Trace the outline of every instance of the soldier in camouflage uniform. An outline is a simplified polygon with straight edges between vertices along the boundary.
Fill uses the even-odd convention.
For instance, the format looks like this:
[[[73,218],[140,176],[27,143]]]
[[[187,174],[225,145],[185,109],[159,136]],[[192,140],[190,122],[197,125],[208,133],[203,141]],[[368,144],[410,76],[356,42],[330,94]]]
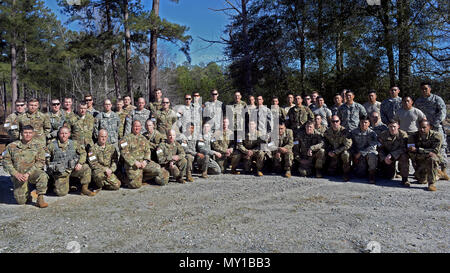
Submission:
[[[358,128],[360,119],[362,117],[367,116],[365,108],[360,104],[354,101],[354,95],[353,91],[348,90],[345,95],[346,97],[346,103],[342,104],[339,108],[337,114],[341,121],[341,125],[350,131],[354,130],[354,129]]]
[[[3,163],[3,167],[11,176],[14,187],[14,196],[18,204],[22,205],[32,201],[28,187],[28,183],[35,184],[38,197],[36,205],[41,208],[44,208],[48,206],[43,197],[47,190],[48,175],[43,170],[45,163],[45,151],[39,146],[32,142],[34,131],[34,127],[27,125],[22,128],[21,135],[21,140],[16,141],[8,145],[4,153]]]
[[[325,131],[324,136],[325,145],[326,153],[328,160],[328,173],[333,175],[337,172],[340,161],[342,163],[343,173],[343,177],[345,182],[349,181],[350,165],[350,153],[349,151],[352,146],[352,140],[350,135],[348,131],[344,127],[340,125],[340,118],[336,115],[331,116],[331,126]]]
[[[157,163],[151,160],[151,152],[148,140],[140,133],[142,125],[138,119],[132,122],[132,133],[127,135],[119,141],[120,151],[122,157],[124,161],[124,168],[128,179],[127,184],[129,188],[135,189],[140,188],[145,180],[154,178],[155,183],[162,186],[167,184],[169,179],[168,173]]]
[[[261,134],[257,129],[256,122],[251,120],[249,123],[249,132],[246,134],[245,139],[237,139],[237,144],[235,152],[233,153],[231,163],[233,172],[238,173],[235,171],[242,158],[244,162],[244,170],[248,175],[251,171],[252,160],[256,161],[256,174],[259,176],[263,176],[262,170],[264,165],[265,152],[261,148],[261,143],[265,142],[265,134]]]
[[[49,143],[57,138],[57,135],[60,128],[64,126],[65,122],[65,117],[64,113],[60,109],[61,104],[59,100],[57,99],[52,99],[51,104],[51,111],[46,114],[48,117],[50,121],[51,127],[51,131],[49,135],[47,137],[47,143]]]
[[[287,114],[286,119],[286,127],[292,130],[295,135],[299,133],[304,127],[304,126],[307,122],[312,120],[314,119],[314,115],[310,109],[310,108],[302,105],[303,100],[301,96],[299,95],[298,95],[295,97],[296,101],[296,106],[292,107]]]
[[[283,168],[285,172],[284,176],[287,178],[291,178],[291,168],[293,163],[294,157],[292,150],[293,148],[293,144],[294,138],[292,129],[287,129],[285,123],[281,122],[280,121],[279,128],[278,140],[273,140],[267,145],[269,149],[276,148],[272,153],[271,159],[273,157],[274,169],[277,170]],[[280,166],[283,165],[283,167]]]
[[[416,167],[416,171],[415,175],[420,183],[423,184],[428,183],[428,191],[436,191],[436,187],[435,185],[438,175],[438,171],[440,160],[438,154],[441,148],[442,140],[441,136],[438,132],[431,130],[430,120],[422,120],[420,123],[419,131],[410,136],[408,142],[408,154]]]
[[[167,140],[161,144],[157,150],[157,154],[160,165],[164,168],[175,178],[178,183],[185,183],[185,181],[182,177],[186,175],[187,162],[186,155],[182,146],[176,140],[176,134],[175,130],[169,130],[167,136]]]
[[[163,93],[162,95],[162,90],[158,88],[158,89],[155,90],[155,97],[153,102],[149,103],[148,108],[151,112],[152,113],[152,117],[155,118],[155,116],[156,112],[160,110],[162,107],[162,99]]]
[[[272,129],[276,127],[279,127],[274,124],[274,123],[277,117],[278,119],[278,124],[280,120],[285,122],[287,113],[285,110],[285,109],[279,106],[279,101],[278,97],[273,97],[272,100],[271,113],[272,111],[272,123],[271,127]]]
[[[86,161],[86,151],[84,146],[76,141],[69,139],[71,130],[66,127],[61,127],[58,133],[58,138],[47,145],[46,151],[48,171],[49,175],[54,179],[55,187],[55,193],[59,196],[63,196],[68,195],[70,183],[70,178],[79,178],[82,186],[81,193],[83,195],[92,196],[96,195],[88,189],[89,184],[91,181],[91,170]]]
[[[386,99],[381,103],[380,108],[381,121],[385,124],[389,124],[394,118],[396,114],[396,113],[401,107],[402,98],[398,96],[400,89],[395,86],[390,88],[390,98]]]
[[[315,131],[316,131],[322,135],[324,134],[327,128],[327,126],[324,126],[322,122],[322,116],[320,114],[316,114],[314,118],[314,123]]]
[[[289,95],[288,93],[287,100],[287,105],[288,106],[284,107],[285,115],[287,115],[287,114],[291,108],[295,106],[295,102],[294,102],[295,100],[294,95],[290,93]]]
[[[6,119],[4,125],[4,127],[7,131],[10,138],[9,141],[12,142],[19,140],[20,136],[19,129],[18,117],[26,112],[25,111],[25,100],[21,99],[17,99],[15,103],[15,112],[9,115]]]
[[[220,157],[221,155],[219,152],[213,151],[211,146],[212,141],[211,126],[208,122],[203,125],[203,133],[202,138],[198,140],[197,147],[198,152],[197,155],[197,163],[201,172],[201,178],[208,178],[208,174],[216,175],[221,173],[221,169],[219,165],[212,157]]]
[[[378,139],[381,145],[378,148],[380,168],[381,172],[389,179],[395,178],[396,169],[395,168],[395,162],[398,161],[399,168],[402,179],[402,184],[408,186],[410,185],[408,181],[409,167],[409,158],[407,153],[407,149],[408,135],[405,131],[400,130],[397,122],[394,121],[389,124],[389,129],[385,131],[378,135]]]
[[[226,106],[226,116],[231,123],[230,125],[231,125],[230,129],[233,131],[234,135],[234,139],[236,139],[239,135],[239,137],[243,138],[245,129],[245,117],[247,110],[248,112],[247,105],[245,102],[241,100],[242,97],[240,92],[235,92],[234,97],[234,104],[230,106]]]
[[[195,181],[194,180],[192,176],[193,165],[197,155],[197,143],[198,139],[197,138],[194,134],[195,134],[195,124],[190,122],[189,129],[186,133],[182,134],[180,134],[180,138],[179,141],[186,155],[187,164],[186,169],[186,177],[187,181],[191,182]]]
[[[423,112],[426,116],[428,121],[429,119],[432,130],[438,132],[441,136],[442,142],[441,149],[439,153],[441,170],[438,171],[440,178],[445,180],[449,180],[449,177],[447,173],[447,137],[444,130],[443,131],[442,123],[445,119],[447,115],[446,110],[446,106],[443,100],[440,96],[431,93],[431,83],[425,82],[421,84],[422,96],[415,101],[414,106]]]
[[[199,115],[199,108],[192,103],[192,96],[189,94],[185,94],[185,105],[177,107],[175,110],[177,113],[178,120],[177,123],[178,128],[180,128],[180,135],[187,133],[190,129],[191,123],[194,123],[195,127],[200,129],[194,129],[196,130],[193,135],[197,139],[201,134],[201,115]]]
[[[98,134],[98,142],[88,150],[87,161],[92,170],[92,178],[99,190],[103,188],[109,190],[119,190],[121,183],[114,173],[117,169],[118,159],[119,158],[118,153],[116,147],[109,143],[108,142],[108,138],[109,139],[107,130],[101,128]]]
[[[293,148],[294,159],[299,163],[299,170],[300,176],[308,176],[312,174],[312,169],[314,165],[317,179],[322,177],[322,171],[325,161],[325,156],[324,143],[322,135],[315,130],[313,121],[309,121],[305,126],[305,130],[302,130],[296,138]]]
[[[146,109],[145,106],[146,103],[144,97],[143,99],[142,97],[138,99],[137,108],[131,111],[127,117],[126,120],[125,131],[125,135],[130,134],[133,121],[138,120],[139,120],[141,124],[145,124],[146,121],[151,118],[151,114],[150,110]],[[142,128],[141,133],[142,134],[146,132],[146,128]]]
[[[111,110],[112,108],[112,102],[107,98],[104,102],[104,112],[99,113],[95,119],[94,132],[94,138],[98,138],[100,129],[105,129],[108,133],[108,143],[116,146],[119,140],[119,136],[118,132],[121,125],[119,116]]]
[[[123,108],[126,113],[127,111],[127,115],[131,113],[132,109],[133,110],[137,108],[133,105],[132,106],[132,101],[131,97],[127,95],[128,96],[124,96],[123,101],[124,99],[124,108]]]
[[[161,134],[166,135],[168,134],[169,130],[173,129],[177,130],[176,126],[172,126],[176,123],[177,119],[177,116],[175,112],[171,109],[170,108],[170,100],[167,98],[163,98],[162,103],[162,108],[158,111],[156,113],[156,119],[157,129]]]
[[[95,119],[97,116],[100,112],[93,107],[94,102],[93,100],[93,96],[89,94],[87,95],[85,95],[84,100],[87,105],[87,112],[93,116]]]
[[[34,128],[35,132],[33,139],[43,147],[45,147],[46,143],[46,136],[50,134],[51,126],[49,118],[44,114],[42,112],[38,111],[39,107],[39,101],[36,99],[30,99],[28,102],[28,110],[24,114],[19,116],[18,119],[19,126],[19,130],[26,125],[30,125]]]
[[[166,136],[158,132],[155,128],[154,122],[150,119],[146,121],[146,126],[147,132],[146,132],[142,135],[148,140],[150,148],[152,152],[152,160],[157,161],[156,152],[157,147],[163,142],[166,140]]]
[[[377,135],[374,131],[369,128],[370,121],[368,117],[362,117],[360,121],[360,126],[357,128],[351,131],[352,141],[352,146],[351,150],[353,157],[354,169],[356,172],[356,174],[361,176],[365,174],[367,169],[369,173],[369,181],[371,184],[375,184],[375,177],[378,159],[377,144],[378,144]]]
[[[116,103],[116,113],[118,116],[120,120],[120,124],[118,134],[119,139],[123,138],[124,134],[126,117],[127,117],[128,113],[123,109],[124,105],[123,99],[118,99]]]
[[[385,124],[381,122],[379,115],[381,115],[377,112],[375,111],[371,113],[369,117],[370,119],[370,124],[371,122],[370,129],[371,129],[376,132],[378,136],[379,135],[383,132],[388,130],[388,128]]]
[[[63,109],[64,117],[66,124],[66,125],[73,133],[75,123],[78,121],[78,116],[73,112],[72,107],[73,103],[72,98],[64,98]]]
[[[332,115],[337,115],[338,110],[339,108],[343,103],[343,99],[341,95],[340,94],[336,94],[333,98],[334,103],[333,106],[330,107],[330,109],[332,113]]]
[[[223,114],[224,110],[224,104],[220,101],[218,99],[219,94],[217,90],[215,90],[215,89],[211,91],[211,100],[205,103],[205,109],[204,107],[203,117],[206,119],[205,122],[209,122],[212,132],[213,133],[216,131],[221,129],[222,119]]]
[[[325,106],[324,99],[322,96],[318,96],[317,99],[317,105],[312,111],[314,115],[314,116],[319,115],[322,117],[322,126],[327,127],[328,127],[328,120],[331,118],[332,112]]]
[[[95,123],[95,118],[91,114],[87,113],[87,104],[83,103],[80,103],[78,109],[78,119],[73,126],[72,139],[78,142],[79,144],[84,146],[88,150],[94,144],[93,139],[93,134]]]
[[[234,141],[234,136],[233,132],[229,128],[229,121],[227,117],[223,119],[222,131],[219,130],[215,132],[213,136],[211,145],[213,150],[221,154],[216,156],[216,161],[219,165],[222,173],[225,173],[226,169],[227,168],[233,152],[235,144]]]

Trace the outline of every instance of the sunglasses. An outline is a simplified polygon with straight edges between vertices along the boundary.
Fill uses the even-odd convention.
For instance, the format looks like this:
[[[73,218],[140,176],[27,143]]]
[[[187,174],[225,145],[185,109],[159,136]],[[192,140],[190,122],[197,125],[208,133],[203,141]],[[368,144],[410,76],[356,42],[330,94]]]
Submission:
[[[22,104],[18,104],[15,106],[20,107],[24,107],[26,105]]]
[[[212,93],[212,95],[216,96],[217,95],[219,94],[217,93]]]
[[[339,120],[332,120],[333,123],[337,123],[341,121]]]
[[[85,99],[85,101],[93,101],[93,99]]]
[[[185,98],[185,100],[192,100],[192,98]]]
[[[61,104],[59,103],[52,103],[53,106],[57,106]]]

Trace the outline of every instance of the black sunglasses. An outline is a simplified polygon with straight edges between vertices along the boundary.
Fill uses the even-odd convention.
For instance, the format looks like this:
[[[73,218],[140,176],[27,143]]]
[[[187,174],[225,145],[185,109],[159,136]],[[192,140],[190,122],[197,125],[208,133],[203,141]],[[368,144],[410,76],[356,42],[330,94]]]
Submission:
[[[93,99],[85,99],[85,101],[93,101]]]
[[[52,103],[53,107],[54,106],[60,105],[60,103]]]
[[[185,98],[185,100],[192,100],[192,98]]]
[[[341,121],[339,120],[332,120],[333,123],[337,123]]]
[[[212,95],[216,96],[217,95],[219,94],[217,93],[212,93]]]

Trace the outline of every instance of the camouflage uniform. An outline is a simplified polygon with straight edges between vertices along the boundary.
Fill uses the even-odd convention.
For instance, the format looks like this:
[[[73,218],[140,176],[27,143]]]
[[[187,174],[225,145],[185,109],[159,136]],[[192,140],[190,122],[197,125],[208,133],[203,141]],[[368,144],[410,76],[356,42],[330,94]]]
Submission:
[[[186,155],[183,148],[179,143],[175,141],[171,144],[166,141],[161,144],[157,150],[157,155],[159,164],[168,171],[172,177],[179,181],[183,178],[182,177],[186,175],[187,164]],[[170,162],[172,162],[172,156],[174,156],[177,155],[181,158],[173,164],[174,168],[170,168]]]
[[[384,124],[388,124],[393,120],[395,116],[397,111],[402,107],[402,99],[401,97],[398,97],[394,98],[389,98],[385,100],[381,103],[380,110],[381,120]]]
[[[296,138],[293,148],[294,159],[299,163],[299,169],[300,175],[304,176],[308,176],[312,174],[313,163],[314,164],[314,168],[319,171],[323,168],[325,161],[325,156],[324,143],[322,135],[316,131],[312,134],[308,134],[304,131],[301,131],[299,135]],[[309,150],[312,150],[312,156],[307,155]]]
[[[200,139],[199,140],[197,144],[197,148],[199,152],[205,155],[206,156],[202,159],[198,158],[197,161],[199,168],[202,173],[206,171],[209,175],[210,174],[216,175],[221,173],[221,168],[218,163],[214,160],[213,159],[214,153],[211,146],[211,141],[212,137],[210,133],[206,135],[205,135]]]
[[[92,107],[90,110],[88,107],[87,112],[87,113],[91,114],[95,119],[100,113],[100,112],[94,108]]]
[[[213,133],[218,130],[221,130],[222,119],[223,115],[224,109],[223,103],[221,101],[211,102],[209,101],[205,103],[205,109],[204,107],[203,117],[211,120],[207,122],[211,124],[211,130]]]
[[[370,129],[372,129],[377,135],[378,136],[383,132],[388,130],[388,127],[380,121],[381,122],[379,122],[373,126],[371,124]]]
[[[300,107],[296,105],[296,106],[292,107],[287,114],[286,121],[286,127],[292,130],[295,135],[297,135],[307,122],[310,121],[314,120],[314,115],[312,111],[311,111],[309,107],[301,106]]]
[[[355,163],[354,167],[357,175],[361,176],[365,174],[368,166],[368,172],[375,172],[377,167],[378,158],[377,145],[378,144],[377,135],[374,131],[369,128],[364,133],[359,127],[351,131],[352,141],[352,146],[351,150],[353,155],[361,153],[361,157],[359,158],[358,162],[353,162]]]
[[[319,129],[316,124],[315,127],[315,131],[316,131],[321,135],[323,136],[325,132],[327,129],[327,127],[322,125],[321,127],[320,125]]]
[[[135,111],[136,107],[132,105],[130,105],[126,106],[123,110],[127,113],[128,116],[134,109]]]
[[[131,133],[131,130],[133,121],[138,120],[140,121],[142,127],[141,130],[141,134],[145,133],[146,131],[145,125],[147,120],[151,118],[151,112],[147,109],[143,108],[145,109],[140,110],[140,111],[136,109],[131,111],[129,115],[126,117],[125,134],[126,135]]]
[[[151,158],[153,161],[157,161],[156,152],[157,147],[161,144],[160,143],[164,142],[166,138],[166,136],[159,133],[155,128],[153,132],[151,135],[148,131],[143,134],[143,135],[148,141],[152,154]]]
[[[185,157],[187,162],[186,171],[187,174],[192,174],[193,164],[197,154],[197,139],[191,135],[187,136],[183,134],[181,134],[180,141],[180,143],[184,151],[186,156]]]
[[[78,120],[79,118],[80,117],[73,112],[74,111],[69,112],[63,111],[64,115],[65,122],[66,126],[67,127],[73,132],[75,124]]]
[[[195,127],[194,128],[194,135],[196,136],[200,136],[201,132],[202,125],[201,108],[200,109],[192,104],[189,106],[184,105],[176,109],[178,118],[177,125],[180,129],[180,133],[185,134],[188,130],[189,132],[190,123],[194,123]]]
[[[265,142],[263,139],[265,136],[258,131],[254,132],[255,133],[248,132],[244,140],[240,139],[237,139],[237,144],[236,149],[233,154],[231,162],[232,170],[236,170],[237,167],[242,158],[244,162],[244,169],[246,173],[250,172],[251,168],[252,161],[255,160],[256,162],[256,171],[262,171],[264,164],[265,152],[261,150],[261,143]],[[251,157],[247,157],[248,151],[252,151],[253,155]]]
[[[440,161],[438,154],[441,148],[442,140],[441,136],[437,131],[430,130],[426,136],[421,136],[419,131],[410,136],[408,140],[408,144],[415,144],[416,152],[408,152],[409,156],[412,161],[414,166],[416,166],[415,175],[419,181],[428,182],[429,185],[435,184],[438,174],[438,169]],[[437,155],[435,156],[430,156],[429,153],[432,152]]]
[[[37,194],[41,195],[46,193],[47,189],[48,176],[43,170],[45,163],[45,153],[42,147],[31,141],[29,143],[25,144],[20,141],[16,141],[9,144],[6,148],[3,159],[3,167],[11,176],[14,188],[14,196],[19,205],[25,204],[27,201],[31,201],[28,185],[28,183],[35,184],[36,188]],[[18,173],[25,174],[29,174],[28,182],[21,182],[14,177]]]
[[[13,141],[19,140],[20,136],[19,125],[18,120],[19,116],[25,114],[23,113],[19,114],[18,112],[14,112],[7,117],[4,124],[4,127],[7,131],[10,138],[10,142],[15,142]]]
[[[443,131],[442,123],[445,119],[447,115],[446,110],[446,106],[443,100],[439,95],[431,94],[428,98],[420,97],[415,101],[414,106],[423,112],[426,116],[428,121],[430,121],[431,129],[439,133],[441,136],[442,141],[440,153],[440,165],[445,168],[447,167],[447,155],[446,151],[447,147],[447,139],[444,129]]]
[[[231,106],[227,106],[227,117],[229,118],[230,124],[230,129],[238,135],[243,137],[244,136],[245,124],[245,117],[247,110],[248,112],[247,105],[244,101],[240,101],[239,103],[235,103]],[[231,114],[233,116],[228,116]]]
[[[166,185],[168,182],[168,173],[162,169],[160,165],[153,161],[151,161],[151,152],[148,140],[140,134],[137,135],[129,134],[119,141],[121,155],[124,160],[124,167],[128,180],[128,187],[136,189],[141,187],[144,180],[155,178],[155,183],[162,185]],[[148,163],[144,169],[138,169],[135,165],[135,161],[143,162],[145,159]]]
[[[172,129],[175,129],[178,133],[178,128],[172,128],[173,126],[177,121],[177,116],[175,112],[171,109],[169,109],[166,111],[161,109],[161,110],[156,112],[156,127],[159,132],[164,135],[167,135],[168,131]]]
[[[119,190],[121,183],[114,173],[117,169],[118,158],[118,154],[116,148],[111,144],[106,143],[104,147],[102,147],[96,144],[89,149],[87,159],[88,163],[92,170],[92,178],[95,183],[100,189],[103,188],[110,190]],[[106,169],[110,169],[112,173],[110,177],[107,177],[106,173]]]
[[[72,139],[76,141],[80,144],[87,148],[94,145],[93,138],[92,139],[95,123],[95,119],[91,114],[87,113],[86,114],[78,119],[73,126],[72,137]]]
[[[91,170],[86,162],[86,152],[84,146],[73,140],[69,139],[66,143],[62,143],[58,138],[47,145],[46,151],[48,171],[49,175],[53,177],[55,184],[55,193],[59,196],[67,195],[69,191],[69,182],[71,177],[79,178],[82,185],[89,184],[91,181]],[[77,163],[83,166],[80,170],[76,171],[74,169]]]
[[[366,110],[367,114],[369,115],[373,112],[375,111],[379,113],[380,113],[381,103],[382,102],[377,101],[373,104],[369,102],[364,103],[363,105]]]
[[[283,169],[286,171],[290,171],[293,163],[294,158],[293,151],[292,153],[294,139],[293,132],[291,129],[286,129],[283,135],[282,136],[278,136],[279,138],[278,143],[276,143],[275,147],[281,148],[285,148],[289,151],[283,155],[283,152],[278,160],[274,155],[278,152],[274,151],[273,150],[271,157],[273,158],[274,168],[275,169],[280,169],[283,162]],[[269,148],[273,145],[273,142],[268,144]]]
[[[48,117],[50,121],[51,126],[51,130],[50,134],[47,135],[47,142],[49,143],[54,140],[58,137],[58,130],[62,127],[63,127],[66,122],[64,113],[62,111],[58,111],[57,113],[50,112],[46,114]]]
[[[324,106],[320,107],[317,107],[313,110],[312,111],[314,115],[320,115],[322,118],[322,126],[327,127],[328,125],[328,120],[332,115],[331,110],[330,110]]]
[[[330,112],[331,110],[332,115],[337,115],[338,111],[338,110],[340,106],[334,105],[330,107]]]
[[[287,113],[284,108],[277,106],[279,107],[275,107],[274,104],[271,108],[272,116],[272,125],[271,127],[272,129],[276,127],[274,123],[276,118],[278,118],[279,121],[285,121]]]
[[[155,117],[155,113],[160,110],[161,110],[162,106],[162,100],[158,102],[159,101],[157,101],[149,103],[148,108],[151,112],[153,117]]]
[[[325,148],[326,154],[328,155],[329,152],[333,152],[337,156],[333,157],[326,156],[328,157],[328,172],[332,174],[336,173],[338,168],[339,162],[342,162],[343,172],[345,174],[349,174],[350,170],[350,153],[349,151],[352,146],[352,140],[350,135],[348,131],[341,125],[338,130],[334,131],[331,127],[326,130],[324,134]]]
[[[106,130],[108,134],[108,138],[107,143],[113,144],[117,144],[119,140],[119,134],[118,136],[119,129],[121,125],[119,115],[118,117],[117,113],[111,111],[111,112],[108,113],[102,112],[98,114],[95,120],[94,131],[94,138],[98,138],[99,131],[102,129]]]
[[[31,125],[34,129],[34,135],[33,139],[34,139],[44,148],[46,144],[46,136],[50,134],[51,130],[51,125],[48,116],[39,111],[38,111],[33,114],[26,112],[18,117],[19,129],[20,130],[27,125]]]
[[[360,120],[361,117],[366,116],[367,116],[367,113],[364,107],[360,104],[356,102],[354,102],[354,103],[350,105],[346,104],[342,104],[339,108],[337,114],[341,121],[341,125],[343,126],[350,131],[354,130],[354,129],[358,128]]]
[[[381,144],[378,148],[380,168],[385,176],[390,179],[394,178],[396,170],[395,167],[395,162],[398,161],[399,168],[402,178],[407,178],[409,173],[409,159],[406,148],[408,140],[408,136],[405,131],[399,130],[398,135],[391,135],[388,129],[377,136]],[[392,163],[388,165],[384,162],[385,158],[390,154]]]
[[[123,138],[124,134],[126,118],[128,114],[125,110],[123,110],[119,112],[116,112],[120,120],[120,125],[118,131],[118,135],[119,139]]]
[[[219,165],[222,173],[225,173],[225,171],[228,166],[228,164],[231,159],[232,153],[228,158],[225,154],[227,149],[232,148],[234,148],[235,144],[234,143],[234,136],[232,131],[230,130],[226,130],[228,131],[216,131],[213,136],[211,140],[212,144],[211,145],[213,150],[217,152],[221,153],[222,157],[221,158],[217,158],[215,159],[216,161]]]

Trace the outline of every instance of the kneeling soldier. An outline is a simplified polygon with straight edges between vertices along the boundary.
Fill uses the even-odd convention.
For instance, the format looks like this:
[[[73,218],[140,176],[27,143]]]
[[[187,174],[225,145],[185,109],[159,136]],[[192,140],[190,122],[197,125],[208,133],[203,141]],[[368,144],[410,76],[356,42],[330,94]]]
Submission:
[[[212,150],[211,145],[212,134],[210,133],[211,125],[208,123],[204,123],[203,128],[203,134],[202,138],[198,141],[197,146],[198,150],[197,157],[198,157],[197,162],[201,172],[202,172],[201,178],[208,178],[208,173],[213,174],[211,175],[216,175],[221,173],[221,169],[219,165],[213,158],[213,156],[220,157],[221,155],[220,153]]]
[[[100,191],[103,187],[108,190],[119,190],[121,183],[114,173],[117,168],[118,158],[118,154],[116,149],[114,145],[107,143],[108,139],[108,133],[105,129],[101,129],[98,133],[98,142],[91,147],[88,152],[88,162],[92,170],[92,176],[93,180],[99,189]]]
[[[395,177],[396,168],[395,167],[395,162],[398,161],[399,168],[402,179],[402,184],[406,186],[411,185],[408,181],[409,167],[409,159],[406,148],[408,139],[408,134],[404,131],[399,129],[399,126],[397,122],[393,121],[388,126],[388,130],[381,133],[378,137],[378,139],[381,144],[378,148],[379,156],[379,160],[381,172],[388,178],[391,179]]]
[[[422,120],[419,127],[419,131],[410,136],[408,143],[408,150],[409,156],[417,168],[415,174],[420,183],[424,184],[428,182],[428,191],[436,191],[436,184],[440,160],[438,155],[442,144],[442,139],[440,134],[436,131],[430,130],[431,126],[429,120]]]
[[[296,140],[296,144],[293,148],[294,157],[299,163],[299,172],[301,176],[307,176],[311,175],[312,171],[313,163],[316,171],[316,177],[321,179],[322,175],[322,170],[324,163],[325,159],[325,155],[324,144],[322,136],[318,131],[315,131],[314,123],[310,121],[305,124],[305,130],[300,132]]]
[[[197,140],[195,136],[194,137],[195,128],[195,124],[190,122],[188,130],[184,133],[180,135],[180,141],[186,155],[187,164],[186,169],[186,177],[187,181],[191,182],[195,181],[194,180],[192,176],[193,165],[197,155]],[[188,135],[184,134],[187,133]]]
[[[76,141],[69,139],[70,135],[70,129],[66,127],[61,127],[58,133],[58,139],[53,141],[47,145],[47,163],[49,175],[53,177],[55,184],[55,193],[59,196],[64,196],[68,194],[69,188],[70,178],[74,177],[79,178],[82,186],[81,195],[94,196],[95,194],[88,189],[88,186],[91,181],[91,170],[86,162],[86,154],[85,147]]]
[[[34,134],[34,128],[30,125],[22,126],[21,139],[8,145],[4,153],[3,165],[5,170],[11,175],[11,179],[14,185],[14,196],[17,202],[21,205],[32,201],[27,183],[35,184],[38,197],[36,205],[41,208],[44,208],[48,206],[43,197],[47,190],[48,175],[43,170],[45,163],[45,151],[37,144],[32,142]]]
[[[140,134],[141,130],[141,123],[138,119],[132,122],[131,133],[125,136],[119,143],[121,155],[124,160],[124,167],[128,181],[127,180],[127,185],[129,188],[136,189],[141,187],[145,176],[145,179],[150,179],[155,178],[155,182],[159,185],[166,185],[168,182],[168,173],[158,164],[151,160],[151,150],[148,141],[144,136]]]
[[[291,169],[294,157],[292,152],[293,144],[293,132],[291,129],[287,129],[284,122],[280,122],[279,127],[279,134],[278,138],[280,138],[275,142],[278,142],[278,145],[276,145],[276,150],[272,152],[272,156],[274,165],[274,169],[280,169],[283,162],[283,166],[285,174],[286,179],[291,177]],[[273,144],[273,141],[267,145],[270,149]]]
[[[186,175],[186,170],[187,164],[186,155],[182,146],[176,140],[176,134],[175,130],[169,130],[167,134],[167,140],[161,144],[157,151],[158,160],[162,167],[169,171],[170,175],[175,178],[178,183],[183,183],[187,182],[182,177]]]
[[[223,126],[222,131],[218,130],[214,133],[212,140],[212,146],[213,150],[221,154],[216,156],[216,161],[219,165],[222,173],[225,173],[226,169],[227,168],[233,152],[234,140],[233,141],[234,134],[229,128],[229,119],[224,117],[223,122]]]

